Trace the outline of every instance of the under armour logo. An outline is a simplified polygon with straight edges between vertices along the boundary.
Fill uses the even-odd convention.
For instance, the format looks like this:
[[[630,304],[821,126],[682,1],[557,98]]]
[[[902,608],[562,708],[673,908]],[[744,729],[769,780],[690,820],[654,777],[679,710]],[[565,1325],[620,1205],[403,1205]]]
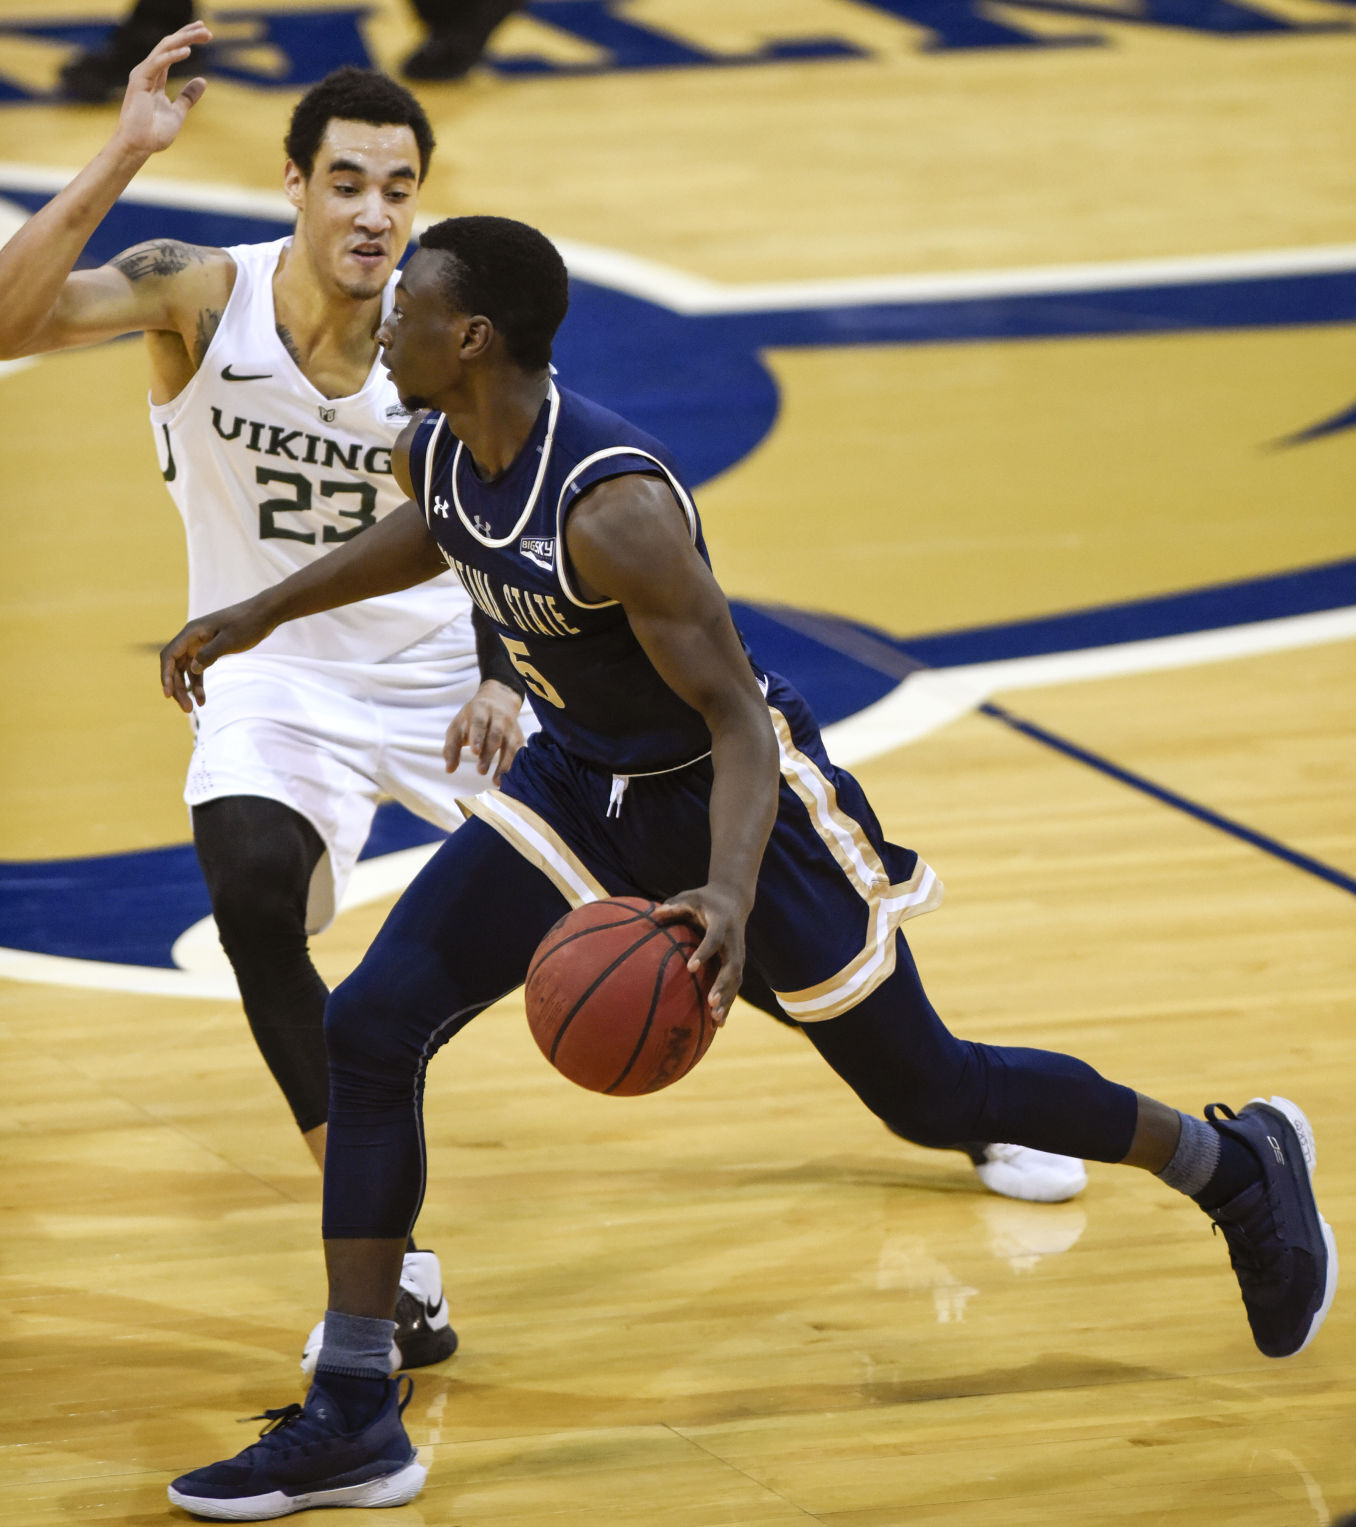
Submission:
[[[435,494],[433,506],[433,513],[447,519],[449,514],[449,503],[440,496]]]
[[[319,406],[318,411],[320,419],[326,423],[333,423],[337,415],[337,409]]]
[[[477,531],[484,535],[488,535],[492,528],[489,522],[478,515],[472,515],[473,523]]]

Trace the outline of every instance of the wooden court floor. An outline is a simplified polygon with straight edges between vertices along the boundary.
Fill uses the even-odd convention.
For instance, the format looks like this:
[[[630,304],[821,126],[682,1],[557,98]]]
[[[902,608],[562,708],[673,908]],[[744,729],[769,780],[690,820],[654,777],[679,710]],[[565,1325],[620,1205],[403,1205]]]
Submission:
[[[462,1350],[417,1378],[407,1422],[433,1471],[415,1504],[348,1520],[447,1527],[1046,1527],[1325,1526],[1356,1508],[1356,1318],[1343,1291],[1313,1348],[1283,1364],[1255,1353],[1221,1243],[1197,1210],[1143,1175],[1095,1165],[1080,1199],[1053,1207],[986,1196],[963,1159],[905,1146],[872,1120],[795,1034],[741,1008],[691,1078],[649,1100],[609,1100],[574,1090],[540,1060],[514,998],[481,1017],[431,1069],[428,1098],[430,1190],[419,1234],[441,1256]],[[869,280],[1356,246],[1349,144],[1356,126],[1356,12],[1334,0],[1264,0],[1237,9],[1304,29],[1231,36],[1087,15],[1097,6],[957,6],[1048,41],[1097,32],[1101,45],[924,50],[925,30],[849,0],[749,0],[618,0],[612,10],[711,57],[832,34],[859,57],[530,75],[490,71],[424,92],[441,140],[425,206],[518,215],[554,234],[729,286]],[[854,765],[894,838],[917,847],[948,884],[947,904],[909,933],[935,1005],[966,1037],[1061,1048],[1187,1110],[1276,1091],[1300,1101],[1317,1128],[1319,1198],[1344,1250],[1355,1244],[1356,926],[1356,651],[1350,636],[996,693],[1019,719],[1291,851],[1286,860],[977,710]],[[779,401],[769,434],[700,492],[716,567],[734,596],[842,615],[899,636],[1042,618],[1356,557],[1356,431],[1338,429],[1294,451],[1263,448],[1353,404],[1353,325],[1315,322],[1211,331],[766,350]],[[231,1001],[0,979],[0,1520],[15,1527],[164,1523],[167,1480],[251,1440],[242,1418],[299,1397],[299,1343],[323,1307],[316,1176]],[[158,693],[152,652],[182,621],[182,540],[151,451],[138,346],[129,342],[0,372],[6,554],[0,561],[0,859],[6,867],[125,854],[184,843],[185,730]],[[76,15],[64,0],[0,0],[0,168],[75,169],[101,142],[110,114],[34,102],[65,55],[40,26]],[[292,91],[219,79],[156,178],[192,188],[272,190]],[[550,0],[506,27],[496,48],[591,68],[599,49],[550,18]],[[345,912],[315,946],[328,979],[353,967],[390,899]],[[361,25],[372,56],[391,64],[416,37],[407,12],[386,0]]]

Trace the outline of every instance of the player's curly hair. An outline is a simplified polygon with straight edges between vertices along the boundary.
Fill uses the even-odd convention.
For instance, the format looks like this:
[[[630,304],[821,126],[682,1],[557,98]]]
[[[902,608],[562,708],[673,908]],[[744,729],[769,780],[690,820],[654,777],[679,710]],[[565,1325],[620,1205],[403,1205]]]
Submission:
[[[284,142],[286,154],[309,180],[322,137],[330,120],[356,121],[376,125],[406,125],[414,132],[420,156],[419,182],[424,180],[436,141],[425,111],[415,97],[395,80],[377,70],[346,66],[331,73],[303,96],[294,110]]]
[[[420,249],[442,251],[452,257],[442,262],[442,292],[447,305],[455,312],[485,315],[503,337],[512,358],[525,369],[542,370],[550,363],[553,339],[568,308],[568,278],[565,264],[555,246],[537,230],[520,222],[495,216],[468,216],[443,220],[429,228],[420,239]]]

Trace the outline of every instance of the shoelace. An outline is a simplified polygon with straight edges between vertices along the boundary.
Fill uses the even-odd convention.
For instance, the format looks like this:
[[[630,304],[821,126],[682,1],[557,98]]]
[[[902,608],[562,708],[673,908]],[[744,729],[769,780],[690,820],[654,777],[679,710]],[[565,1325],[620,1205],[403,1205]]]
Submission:
[[[277,1434],[295,1426],[305,1418],[304,1406],[294,1402],[286,1406],[275,1409],[268,1409],[257,1415],[240,1419],[241,1424],[263,1419],[266,1423],[259,1433],[260,1440],[245,1451],[251,1453],[257,1448],[270,1451],[279,1449],[285,1452],[298,1449],[309,1454],[310,1448],[300,1437],[279,1438]]]
[[[1253,1211],[1245,1218],[1227,1221],[1212,1215],[1212,1233],[1223,1232],[1230,1254],[1231,1262],[1241,1284],[1256,1285],[1266,1280],[1266,1260],[1260,1248],[1274,1237],[1274,1220],[1266,1194],[1260,1194]],[[1237,1119],[1236,1113],[1225,1103],[1213,1103],[1206,1106],[1205,1117],[1214,1124],[1221,1116],[1229,1120]]]
[[[242,1423],[263,1419],[266,1423],[259,1433],[259,1440],[245,1452],[252,1452],[257,1448],[268,1450],[277,1448],[285,1452],[299,1450],[304,1454],[310,1454],[311,1444],[303,1434],[282,1439],[278,1434],[308,1420],[304,1405],[294,1402],[284,1407],[266,1410],[252,1417],[240,1418]],[[402,1374],[397,1382],[398,1413],[402,1416],[412,1397],[414,1383],[409,1375]]]
[[[1247,1218],[1231,1222],[1218,1219],[1212,1220],[1212,1231],[1223,1232],[1230,1254],[1231,1262],[1241,1284],[1257,1285],[1266,1281],[1267,1261],[1261,1249],[1263,1244],[1271,1238],[1272,1219],[1265,1197],[1261,1196],[1258,1203],[1258,1210]]]
[[[242,1423],[255,1420],[264,1420],[268,1423],[258,1433],[261,1438],[290,1424],[305,1412],[301,1404],[294,1402],[284,1407],[273,1409],[268,1409],[257,1415],[241,1419]]]

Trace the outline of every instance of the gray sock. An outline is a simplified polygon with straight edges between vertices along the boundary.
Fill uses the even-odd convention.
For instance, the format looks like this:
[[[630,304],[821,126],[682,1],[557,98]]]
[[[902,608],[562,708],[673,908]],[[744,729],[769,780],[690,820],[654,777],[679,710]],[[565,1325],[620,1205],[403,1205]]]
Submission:
[[[387,1379],[390,1371],[390,1354],[395,1328],[395,1321],[364,1317],[326,1310],[323,1343],[317,1363],[317,1371],[360,1377]]]
[[[1220,1158],[1221,1146],[1219,1134],[1207,1120],[1180,1113],[1181,1133],[1177,1147],[1171,1159],[1158,1175],[1166,1184],[1194,1198],[1204,1190],[1214,1175]]]

